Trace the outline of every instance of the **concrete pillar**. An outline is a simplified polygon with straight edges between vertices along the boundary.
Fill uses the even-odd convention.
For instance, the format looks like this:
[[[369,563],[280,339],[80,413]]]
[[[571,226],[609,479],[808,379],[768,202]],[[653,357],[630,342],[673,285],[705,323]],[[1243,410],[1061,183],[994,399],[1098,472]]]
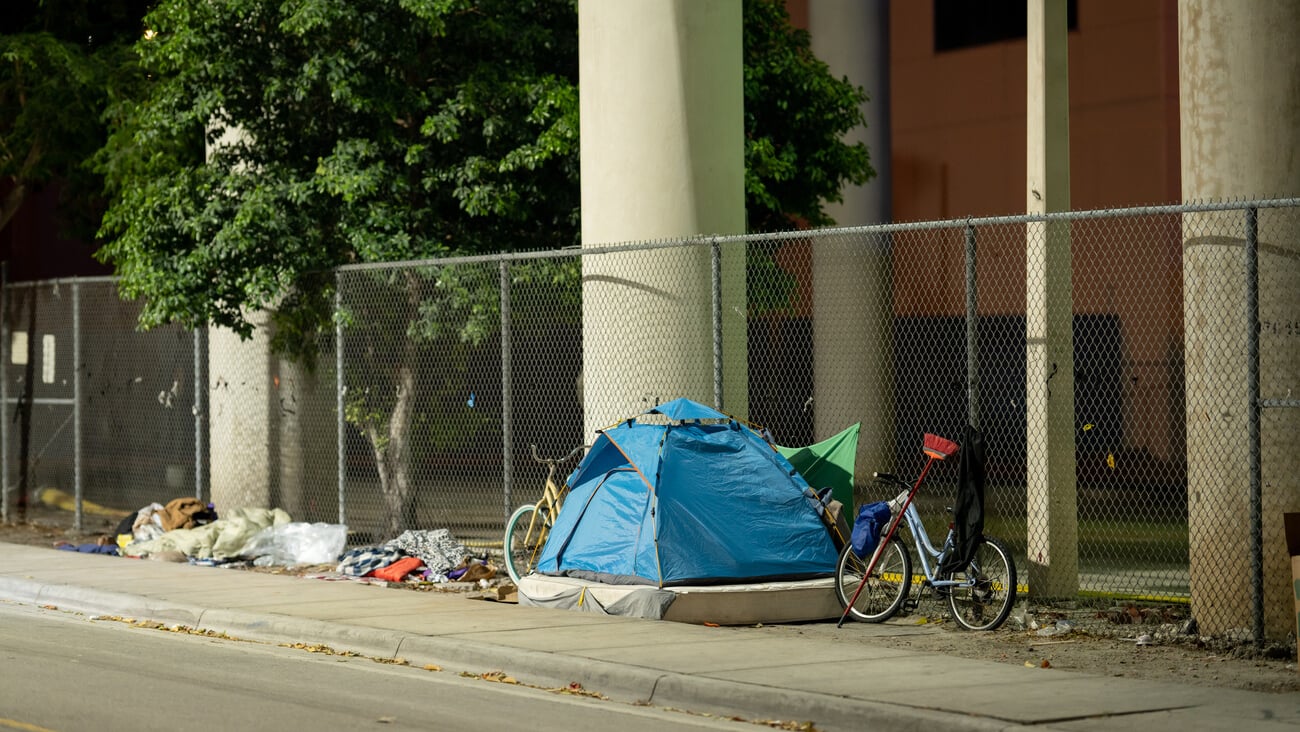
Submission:
[[[582,233],[583,247],[718,234],[739,234],[745,232],[743,138],[742,18],[740,0],[604,0],[579,3]],[[714,402],[711,259],[709,246],[583,258],[585,439],[593,439],[595,430],[663,401],[682,396],[706,403]],[[722,247],[723,410],[743,418],[748,412],[744,246],[729,244]]]
[[[1260,398],[1295,399],[1300,377],[1300,341],[1293,326],[1300,305],[1300,241],[1296,239],[1297,212],[1262,209],[1258,216],[1259,325],[1249,323],[1245,312],[1244,215],[1239,212],[1183,216],[1184,329],[1191,598],[1193,612],[1203,634],[1254,629],[1248,475],[1250,446],[1246,429],[1252,407],[1247,400],[1247,336],[1251,327],[1259,327]],[[1179,6],[1180,129],[1183,199],[1194,201],[1300,195],[1300,4],[1289,0],[1182,0]],[[1300,408],[1265,408],[1261,415],[1262,523],[1264,631],[1270,637],[1282,637],[1294,629],[1292,590],[1281,520],[1282,512],[1300,511],[1300,455],[1292,439],[1300,430]]]
[[[272,428],[275,411],[272,406],[270,339],[265,336],[266,319],[265,315],[253,319],[256,328],[253,339],[244,342],[231,330],[216,328],[209,329],[209,421],[211,498],[219,513],[240,507],[273,507],[272,497],[278,490],[278,482],[271,477],[279,472],[277,463],[279,431]]]
[[[849,245],[839,239],[816,242],[812,251],[815,440],[825,439],[857,421],[862,423],[856,464],[859,485],[865,485],[866,476],[894,464],[894,395],[889,391],[892,384],[893,322],[891,248],[887,236]],[[827,210],[839,226],[859,226],[891,222],[891,203],[889,101],[889,5],[887,0],[811,0],[808,5],[808,22],[814,54],[828,65],[832,74],[864,88],[869,98],[862,108],[868,125],[849,133],[848,141],[866,143],[877,176],[865,185],[845,188],[842,203],[827,205]]]
[[[1027,543],[1029,591],[1040,598],[1074,598],[1078,591],[1078,552],[1072,313],[1071,243],[1068,223],[1056,222],[1027,225],[1026,274]],[[1068,56],[1066,4],[1055,0],[1029,0],[1027,48],[1027,174],[1026,211],[1032,215],[1070,210]]]
[[[209,329],[209,427],[211,499],[220,511],[240,507],[281,507],[296,520],[330,521],[337,515],[336,464],[334,453],[333,388],[321,389],[318,376],[295,362],[277,357],[270,349],[269,316],[259,312],[251,317],[256,327],[253,337],[245,342],[228,329]]]

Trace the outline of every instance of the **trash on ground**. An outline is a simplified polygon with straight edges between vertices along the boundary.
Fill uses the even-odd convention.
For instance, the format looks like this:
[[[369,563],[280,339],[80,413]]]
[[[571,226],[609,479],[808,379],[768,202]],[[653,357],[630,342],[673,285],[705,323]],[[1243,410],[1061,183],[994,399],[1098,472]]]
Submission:
[[[1039,628],[1035,633],[1038,636],[1042,637],[1061,636],[1070,633],[1074,627],[1070,621],[1066,620],[1059,620],[1054,624]]]

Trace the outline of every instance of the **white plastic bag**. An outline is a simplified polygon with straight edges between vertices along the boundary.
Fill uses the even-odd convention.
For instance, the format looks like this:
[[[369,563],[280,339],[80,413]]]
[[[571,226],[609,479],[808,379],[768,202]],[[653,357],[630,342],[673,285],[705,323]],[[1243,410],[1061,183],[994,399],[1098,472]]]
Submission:
[[[346,544],[347,526],[342,524],[294,522],[268,527],[255,535],[240,554],[253,557],[255,566],[289,566],[336,563]]]

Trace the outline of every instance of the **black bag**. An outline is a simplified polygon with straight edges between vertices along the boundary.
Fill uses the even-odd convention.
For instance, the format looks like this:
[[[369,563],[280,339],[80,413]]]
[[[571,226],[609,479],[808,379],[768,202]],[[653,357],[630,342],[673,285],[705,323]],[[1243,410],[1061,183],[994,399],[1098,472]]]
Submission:
[[[974,427],[967,425],[964,444],[961,454],[957,499],[954,508],[954,549],[937,570],[940,576],[962,571],[968,566],[983,536],[986,447],[982,433]]]

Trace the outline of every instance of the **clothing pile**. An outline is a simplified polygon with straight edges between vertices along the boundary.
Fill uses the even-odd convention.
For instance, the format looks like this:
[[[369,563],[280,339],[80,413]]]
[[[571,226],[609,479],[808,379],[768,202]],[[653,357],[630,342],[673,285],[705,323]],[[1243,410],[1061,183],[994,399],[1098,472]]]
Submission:
[[[69,542],[57,542],[54,547],[61,550],[122,556],[126,547],[136,541],[152,541],[175,529],[188,529],[215,521],[218,517],[213,504],[206,504],[194,497],[179,497],[170,501],[165,505],[154,502],[124,517],[119,523],[112,537],[100,537],[93,543],[74,544]]]
[[[146,557],[209,564],[226,564],[234,562],[286,565],[335,562],[346,542],[346,526],[339,524],[312,524],[293,522],[289,514],[281,509],[239,507],[219,519],[187,528],[173,528],[152,539],[131,541],[123,547],[123,554],[134,557]]]
[[[116,528],[117,545],[122,548],[135,541],[150,541],[158,538],[167,532],[177,529],[188,529],[213,522],[219,518],[213,504],[205,503],[194,497],[178,497],[170,501],[165,505],[154,502],[123,518]]]
[[[337,573],[353,577],[371,577],[392,582],[402,582],[411,579],[424,582],[443,583],[451,581],[475,581],[496,577],[496,568],[482,560],[473,558],[465,546],[455,539],[447,529],[431,530],[408,530],[384,544],[354,548],[340,556]]]

